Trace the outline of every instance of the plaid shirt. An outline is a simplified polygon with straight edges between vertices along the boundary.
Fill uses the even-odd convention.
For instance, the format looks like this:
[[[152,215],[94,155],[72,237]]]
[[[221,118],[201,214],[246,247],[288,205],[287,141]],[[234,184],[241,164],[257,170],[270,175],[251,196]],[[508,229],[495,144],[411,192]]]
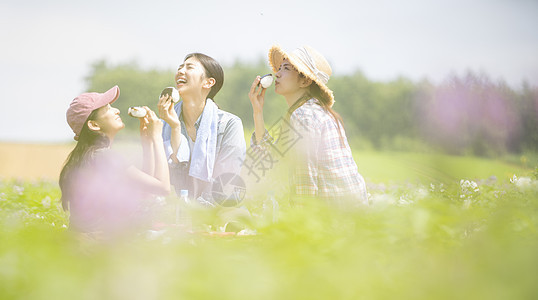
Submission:
[[[280,133],[285,132],[291,133],[285,137],[281,133],[274,138],[266,131],[262,141],[256,145],[254,133],[251,142],[251,146],[255,152],[277,152],[282,156],[282,147],[277,144],[291,144],[290,149],[291,158],[290,182],[292,186],[292,193],[296,196],[315,196],[337,204],[350,203],[360,203],[367,204],[367,197],[366,186],[363,178],[359,173],[341,123],[339,128],[335,120],[329,112],[322,107],[316,99],[310,99],[292,113],[288,126],[291,130],[279,130]]]

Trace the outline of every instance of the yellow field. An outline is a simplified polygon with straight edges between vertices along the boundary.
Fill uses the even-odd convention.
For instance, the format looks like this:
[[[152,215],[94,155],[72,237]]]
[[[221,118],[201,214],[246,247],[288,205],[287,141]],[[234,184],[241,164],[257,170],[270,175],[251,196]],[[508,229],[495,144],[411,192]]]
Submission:
[[[69,153],[73,148],[75,144],[33,144],[11,143],[0,143],[0,178],[42,179],[57,180],[63,164]]]
[[[425,183],[441,181],[450,181],[457,182],[461,179],[484,179],[495,176],[501,180],[507,180],[515,174],[519,176],[528,174],[532,169],[519,165],[510,164],[501,160],[481,158],[469,156],[452,156],[440,154],[427,154],[399,152],[363,152],[359,151],[353,153],[359,166],[359,171],[367,182],[418,181]],[[74,143],[58,144],[38,144],[0,143],[0,179],[18,178],[27,180],[38,179],[57,180],[65,159],[74,146]],[[137,142],[123,140],[114,144],[116,149],[120,148],[127,159],[137,166],[141,158],[140,147]]]

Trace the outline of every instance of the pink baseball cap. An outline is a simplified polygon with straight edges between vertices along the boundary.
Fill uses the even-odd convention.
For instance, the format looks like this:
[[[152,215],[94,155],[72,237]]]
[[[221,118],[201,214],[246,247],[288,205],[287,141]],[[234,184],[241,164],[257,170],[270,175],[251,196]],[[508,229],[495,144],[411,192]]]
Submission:
[[[84,93],[76,97],[71,103],[66,113],[67,122],[75,134],[74,140],[77,140],[85,123],[92,111],[111,103],[117,100],[120,94],[119,87],[116,85],[104,93],[98,93],[94,92]]]

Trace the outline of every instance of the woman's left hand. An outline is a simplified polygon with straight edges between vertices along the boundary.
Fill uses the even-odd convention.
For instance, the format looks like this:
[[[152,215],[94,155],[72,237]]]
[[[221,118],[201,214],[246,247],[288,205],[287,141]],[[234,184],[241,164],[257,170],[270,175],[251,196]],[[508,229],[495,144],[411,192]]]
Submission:
[[[161,137],[163,127],[163,123],[157,116],[149,107],[145,106],[144,107],[147,111],[148,112],[145,118],[146,119],[147,117],[147,132],[149,137],[153,138],[157,137]]]
[[[148,133],[148,125],[149,121],[148,118],[148,114],[145,114],[147,115],[141,118],[138,118],[140,122],[139,127],[140,135],[143,143],[147,143],[151,142],[151,140]]]
[[[154,112],[149,108],[149,107],[145,106],[142,108],[146,109],[147,113],[145,117],[140,118],[140,132],[141,138],[145,141],[150,141],[156,136],[160,136],[162,132],[163,124]]]

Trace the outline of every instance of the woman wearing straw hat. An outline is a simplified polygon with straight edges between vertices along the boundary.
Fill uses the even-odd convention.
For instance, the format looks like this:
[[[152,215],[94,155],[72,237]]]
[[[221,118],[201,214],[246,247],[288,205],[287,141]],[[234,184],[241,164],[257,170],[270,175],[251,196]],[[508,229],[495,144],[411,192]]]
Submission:
[[[69,155],[60,175],[59,183],[62,193],[62,204],[65,209],[70,211],[70,228],[77,232],[109,235],[130,231],[145,223],[146,219],[141,212],[142,201],[152,195],[166,195],[170,192],[169,173],[161,134],[163,125],[154,112],[145,106],[147,112],[145,117],[140,118],[140,131],[144,155],[143,169],[128,164],[122,156],[110,149],[116,135],[125,126],[119,115],[120,111],[110,105],[118,99],[120,92],[118,85],[103,93],[83,93],[72,101],[66,113],[68,123],[75,134],[76,146]]]
[[[332,108],[334,101],[333,93],[326,85],[332,72],[331,68],[325,58],[317,51],[310,47],[306,46],[297,49],[292,52],[287,53],[278,46],[273,46],[269,51],[269,62],[276,76],[275,83],[275,92],[284,96],[289,108],[285,119],[289,120],[289,124],[299,141],[294,147],[293,158],[294,163],[290,173],[291,190],[292,198],[309,197],[317,197],[335,205],[360,203],[367,204],[367,194],[364,179],[359,173],[346,138],[341,117]],[[273,139],[264,126],[263,112],[264,98],[266,90],[260,86],[260,76],[254,80],[249,93],[249,97],[253,108],[255,130],[250,145],[257,151],[269,151],[271,143],[279,143],[278,139]]]

